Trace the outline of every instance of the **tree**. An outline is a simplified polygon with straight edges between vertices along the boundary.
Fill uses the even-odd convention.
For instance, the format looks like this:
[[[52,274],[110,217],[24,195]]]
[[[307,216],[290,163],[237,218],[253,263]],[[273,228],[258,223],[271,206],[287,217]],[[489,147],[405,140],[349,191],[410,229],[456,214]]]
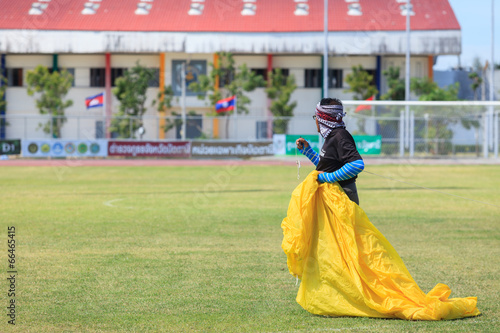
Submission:
[[[463,127],[467,129],[475,128],[477,130],[480,124],[478,120],[470,117],[470,113],[462,107],[440,107],[439,117],[434,117],[432,122],[428,128],[427,138],[432,137],[436,139],[435,154],[443,153],[447,153],[449,149],[446,141],[451,139],[453,135],[453,131],[449,127],[450,124],[457,123],[459,119]],[[458,101],[459,84],[456,83],[445,88],[440,88],[437,83],[427,78],[412,78],[410,88],[418,96],[420,101]],[[414,108],[418,113],[431,113],[424,108]],[[478,152],[478,145],[476,142],[476,152]]]
[[[388,69],[382,72],[387,81],[388,90],[385,94],[381,95],[381,100],[405,100],[405,83],[404,79],[400,78],[400,67],[389,67]],[[398,106],[388,106],[386,107],[377,107],[379,114],[384,117],[391,118],[387,119],[381,118],[378,122],[380,133],[384,136],[395,138],[399,130],[399,123],[393,119],[399,117],[401,108]]]
[[[0,110],[5,110],[6,104],[7,104],[4,98],[7,86],[7,80],[1,73],[0,76]]]
[[[458,96],[459,85],[460,84],[456,83],[445,88],[440,88],[437,83],[428,78],[411,78],[410,89],[418,96],[420,101],[458,101]]]
[[[135,134],[138,129],[142,127],[142,116],[147,110],[145,103],[147,98],[146,93],[149,86],[149,82],[154,78],[155,74],[154,69],[144,67],[137,61],[134,67],[125,71],[123,76],[116,79],[116,86],[113,90],[113,94],[116,96],[120,103],[119,107],[119,111],[112,121],[110,127],[110,132],[116,133],[119,138],[135,138]]]
[[[458,84],[448,86],[446,89],[441,88],[433,81],[427,78],[411,78],[410,89],[418,96],[420,101],[443,101],[458,100]],[[445,142],[451,139],[454,134],[448,125],[453,121],[448,116],[453,111],[450,107],[445,107],[440,109],[439,117],[434,117],[425,130],[427,132],[416,134],[423,136],[427,141],[430,137],[435,139],[435,149],[430,148],[435,154],[446,153]],[[422,108],[414,108],[417,112],[422,111]],[[433,113],[426,110],[424,110],[426,114]]]
[[[270,112],[276,117],[293,117],[293,112],[297,104],[296,101],[290,103],[290,97],[296,88],[295,79],[293,75],[285,77],[280,69],[276,69],[273,71],[268,71],[268,86],[266,89],[267,96],[271,101]],[[281,134],[286,134],[287,132],[288,124],[290,119],[281,119],[274,119],[273,125],[274,133]]]
[[[346,76],[346,81],[350,88],[344,91],[354,93],[353,98],[356,100],[365,100],[373,96],[378,94],[378,90],[372,82],[373,82],[374,77],[365,70],[363,69],[362,65],[352,66],[352,73]],[[360,131],[356,134],[366,134],[366,119],[364,118],[357,118],[358,131]],[[360,111],[359,114],[365,113],[365,116],[367,111]]]
[[[50,72],[46,67],[39,65],[34,70],[28,71],[26,79],[28,84],[27,92],[29,96],[37,96],[36,104],[41,114],[50,114],[50,120],[44,124],[39,124],[47,134],[51,133],[54,138],[61,138],[61,129],[66,120],[65,113],[65,109],[73,105],[73,100],[63,100],[71,87],[73,79],[72,75],[65,70]]]
[[[1,115],[5,115],[5,112],[7,103],[4,98],[5,98],[5,94],[7,86],[7,80],[1,73],[0,75],[0,116],[2,116],[0,119],[0,128],[3,128],[8,125],[8,124],[5,117]]]
[[[237,108],[237,114],[246,114],[249,112],[248,107],[251,101],[244,93],[253,91],[258,87],[265,87],[265,82],[262,76],[255,73],[247,68],[246,64],[241,65],[236,69],[233,54],[226,52],[218,52],[218,64],[210,63],[211,71],[209,75],[199,75],[198,82],[194,82],[189,85],[190,89],[195,92],[204,93],[197,96],[202,100],[208,98],[210,106],[214,107],[219,100],[236,95]],[[233,110],[220,115],[225,116],[229,116],[233,114]],[[229,121],[226,121],[226,133],[228,133],[228,127]]]
[[[477,90],[480,86],[481,96],[481,100],[486,100],[486,85],[488,73],[489,63],[488,61],[483,62],[480,57],[475,57],[473,60],[472,73],[469,74],[469,78],[473,80],[471,87],[474,92],[474,100],[478,100],[480,98],[477,94]]]
[[[473,89],[474,95],[474,100],[477,100],[477,89],[482,85],[483,79],[479,75],[477,72],[473,72],[468,75],[468,77],[472,80],[471,87],[472,91]]]
[[[172,101],[174,94],[172,87],[169,85],[162,90],[157,93],[157,99],[152,101],[152,106],[157,105],[157,111],[164,116],[168,110],[169,111],[172,106]],[[182,120],[176,118],[173,122],[170,118],[166,118],[165,126],[164,124],[163,129],[165,133],[174,127],[182,125]],[[177,112],[171,112],[171,116],[177,116]]]
[[[388,70],[383,71],[383,75],[387,78],[388,89],[387,93],[381,96],[381,100],[405,100],[405,82],[400,76],[400,67],[389,67]]]
[[[345,90],[347,92],[353,92],[354,94],[353,98],[356,100],[365,100],[373,96],[378,94],[378,90],[374,84],[372,84],[374,77],[365,70],[361,65],[351,67],[353,72],[346,76],[346,82],[349,86],[349,89]]]
[[[484,64],[483,66],[482,59],[480,57],[476,56],[473,60],[473,64],[472,67],[473,71],[478,72],[480,72],[483,68]]]
[[[160,90],[157,95],[157,99],[153,100],[152,102],[152,106],[155,106],[157,103],[157,111],[160,112],[166,112],[171,108],[172,104],[171,104],[174,94],[174,93],[172,88],[170,84],[169,86],[163,88],[163,90]]]

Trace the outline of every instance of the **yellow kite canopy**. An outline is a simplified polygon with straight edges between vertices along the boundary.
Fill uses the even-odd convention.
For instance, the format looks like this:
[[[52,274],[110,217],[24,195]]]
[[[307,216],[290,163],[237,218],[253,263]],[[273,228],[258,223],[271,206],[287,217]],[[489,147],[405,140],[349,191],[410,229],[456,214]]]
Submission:
[[[457,298],[448,298],[452,292],[449,287],[440,283],[426,295],[412,278],[399,255],[387,240],[372,224],[362,209],[349,199],[338,184],[320,184],[316,181],[318,172],[314,170],[293,192],[286,217],[281,224],[284,235],[282,247],[287,256],[287,262],[290,273],[300,278],[301,282],[296,301],[305,309],[314,314],[332,316],[359,316],[416,320],[435,320],[460,318],[481,314],[476,307],[477,297]]]

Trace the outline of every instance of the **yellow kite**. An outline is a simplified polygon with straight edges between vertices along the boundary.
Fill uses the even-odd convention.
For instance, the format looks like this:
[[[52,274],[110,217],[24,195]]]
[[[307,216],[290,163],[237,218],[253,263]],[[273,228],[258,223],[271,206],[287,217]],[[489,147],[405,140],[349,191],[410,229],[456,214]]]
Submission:
[[[387,318],[398,318],[412,320],[439,320],[475,316],[479,314],[476,297],[458,298],[448,298],[452,292],[449,287],[440,283],[426,295],[419,287],[406,268],[401,258],[385,237],[377,230],[360,207],[350,200],[339,185],[327,183],[320,184],[316,181],[318,172],[314,170],[293,192],[286,217],[281,224],[284,235],[282,247],[287,256],[287,262],[290,273],[302,279],[296,300],[305,309],[313,314],[331,316],[357,316]]]

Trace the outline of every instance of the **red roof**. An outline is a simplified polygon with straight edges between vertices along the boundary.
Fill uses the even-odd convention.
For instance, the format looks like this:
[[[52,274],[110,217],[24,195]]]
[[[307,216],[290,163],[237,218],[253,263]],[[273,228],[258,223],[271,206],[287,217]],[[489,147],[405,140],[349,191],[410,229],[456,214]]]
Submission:
[[[87,31],[158,31],[181,32],[278,32],[323,31],[323,0],[302,0],[309,8],[309,14],[301,16],[294,15],[298,2],[291,0],[256,0],[247,4],[256,4],[255,15],[245,16],[241,14],[245,1],[219,1],[207,0],[203,2],[204,8],[201,15],[188,15],[192,1],[188,0],[106,0],[91,3],[100,4],[94,15],[82,15],[86,0],[39,0],[38,4],[48,4],[42,15],[28,15],[34,0],[16,0],[14,1],[2,1],[0,11],[0,29],[72,30]],[[405,5],[395,0],[353,0],[348,2],[344,0],[329,0],[329,31],[386,31],[405,30],[406,17],[401,14],[400,6]],[[460,26],[453,12],[448,0],[412,0],[415,15],[411,17],[411,30],[460,30]],[[135,14],[139,2],[152,5],[148,15]],[[363,14],[359,16],[348,16],[348,6],[358,3]]]

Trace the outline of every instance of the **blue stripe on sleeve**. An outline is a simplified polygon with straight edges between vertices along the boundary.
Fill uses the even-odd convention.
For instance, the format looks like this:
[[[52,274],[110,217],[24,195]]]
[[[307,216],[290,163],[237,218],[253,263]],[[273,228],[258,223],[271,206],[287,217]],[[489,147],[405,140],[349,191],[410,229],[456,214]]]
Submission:
[[[354,177],[360,173],[364,168],[364,163],[362,159],[347,163],[343,167],[336,171],[331,173],[322,173],[318,175],[318,181],[321,183],[327,182],[332,183],[339,181],[350,179]]]
[[[316,167],[319,162],[319,154],[314,151],[311,147],[310,144],[308,147],[302,150],[299,149],[299,151],[309,159]]]

